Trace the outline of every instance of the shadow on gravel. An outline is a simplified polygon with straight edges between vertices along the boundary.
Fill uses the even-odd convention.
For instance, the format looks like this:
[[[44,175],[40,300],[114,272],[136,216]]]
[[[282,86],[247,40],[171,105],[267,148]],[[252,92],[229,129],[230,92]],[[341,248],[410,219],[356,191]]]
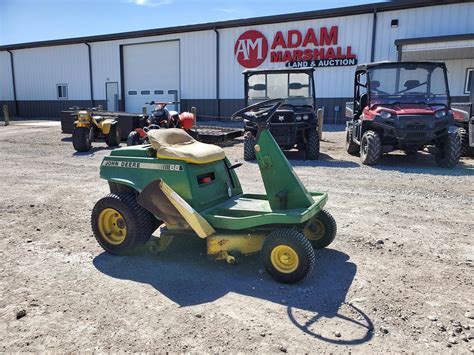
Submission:
[[[286,305],[289,320],[302,331],[318,339],[336,344],[361,344],[371,339],[373,335],[373,323],[364,312],[345,302],[346,295],[351,285],[357,270],[356,265],[350,261],[347,255],[336,250],[326,249],[318,252],[314,272],[300,284],[284,285],[276,282],[263,272],[258,256],[243,257],[238,265],[229,265],[222,261],[216,262],[207,260],[205,253],[206,248],[205,241],[192,238],[181,237],[175,239],[168,249],[157,257],[153,255],[140,255],[123,257],[102,253],[93,260],[94,266],[101,272],[114,278],[149,284],[162,294],[182,307],[190,306],[212,302],[229,293],[235,293],[272,302]],[[351,329],[341,337],[327,337],[327,324],[333,328]]]
[[[77,151],[72,154],[72,156],[85,156],[92,155],[97,152],[99,151],[106,150],[112,151],[113,150],[122,147],[122,145],[120,145],[118,146],[112,147],[106,146],[92,147],[89,151],[85,152],[77,152]]]
[[[63,142],[72,142],[72,136],[68,136],[70,137],[65,137],[60,140]]]
[[[373,166],[374,169],[397,171],[402,173],[417,174],[424,174],[446,176],[465,176],[474,175],[474,168],[464,163],[463,160],[468,158],[462,158],[456,167],[452,169],[448,169],[439,167],[436,162],[434,156],[428,153],[421,152],[413,155],[393,154],[384,154],[378,164]]]
[[[321,152],[318,160],[305,160],[305,155],[303,152],[295,151],[284,151],[285,156],[290,162],[292,166],[320,167],[341,168],[356,168],[360,166],[360,165],[354,162],[345,160],[338,160],[334,159],[329,155]],[[252,163],[257,165],[257,161],[256,160],[252,161],[247,162],[252,164]]]

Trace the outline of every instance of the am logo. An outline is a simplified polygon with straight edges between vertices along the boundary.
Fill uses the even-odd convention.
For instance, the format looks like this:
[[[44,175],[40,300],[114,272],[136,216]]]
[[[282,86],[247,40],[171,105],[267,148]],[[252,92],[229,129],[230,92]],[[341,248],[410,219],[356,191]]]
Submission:
[[[240,65],[247,68],[255,68],[262,64],[267,57],[268,49],[268,42],[265,36],[261,32],[254,30],[249,30],[240,35],[235,44],[234,49],[234,53],[236,58]]]

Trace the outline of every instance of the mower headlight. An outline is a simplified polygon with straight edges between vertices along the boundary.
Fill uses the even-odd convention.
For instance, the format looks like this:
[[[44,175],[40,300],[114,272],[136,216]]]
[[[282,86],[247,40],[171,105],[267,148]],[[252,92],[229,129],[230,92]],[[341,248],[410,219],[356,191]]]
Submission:
[[[297,115],[296,118],[297,121],[301,121],[302,120],[302,116],[301,115]]]
[[[446,116],[447,114],[446,110],[440,110],[436,112],[435,115],[436,118],[442,118]]]
[[[307,115],[303,115],[303,120],[308,120],[309,119],[309,115],[305,114]]]
[[[381,118],[386,119],[393,117],[391,116],[393,115],[389,112],[385,111],[381,111],[380,114]]]

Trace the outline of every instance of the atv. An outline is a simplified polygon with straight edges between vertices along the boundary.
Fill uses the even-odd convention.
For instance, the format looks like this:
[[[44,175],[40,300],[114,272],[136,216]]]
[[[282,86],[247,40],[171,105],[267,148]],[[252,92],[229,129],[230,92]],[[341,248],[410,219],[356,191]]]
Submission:
[[[314,68],[296,69],[286,69],[258,70],[244,70],[245,100],[245,106],[274,98],[285,98],[284,102],[278,110],[269,124],[269,129],[279,146],[286,151],[296,147],[299,151],[305,152],[306,159],[315,160],[319,158],[320,141],[318,131],[318,127],[315,109],[316,105],[314,82],[313,78]],[[256,142],[258,126],[248,119],[244,119],[244,161],[255,160],[256,156],[254,149]]]
[[[352,107],[346,107],[346,115],[349,119],[346,128],[346,149],[349,154],[355,155],[359,154],[363,164],[368,165],[377,164],[382,154],[396,150],[402,150],[409,155],[428,147],[433,154],[439,167],[452,168],[457,165],[460,155],[460,147],[458,133],[450,106],[450,98],[445,64],[438,62],[380,62],[360,65],[356,68],[354,84],[354,99]]]
[[[147,132],[154,129],[167,128],[182,128],[190,131],[194,125],[195,119],[193,113],[185,112],[178,114],[178,112],[169,110],[165,107],[168,105],[175,104],[179,102],[156,102],[152,101],[146,104],[155,106],[150,115],[143,115],[140,119],[140,127],[136,128],[134,131],[130,132],[127,138],[127,146],[139,145],[149,143],[147,135]]]
[[[103,138],[108,146],[117,146],[120,144],[121,136],[120,130],[116,116],[102,116],[95,113],[99,110],[96,108],[80,108],[76,106],[69,109],[76,111],[71,115],[76,117],[72,136],[73,146],[76,151],[81,152],[86,152],[91,149],[93,141],[99,138]]]
[[[255,154],[267,194],[244,194],[236,172],[241,163],[231,164],[223,149],[215,145],[198,142],[183,130],[175,128],[151,130],[148,134],[151,144],[117,149],[103,159],[100,169],[100,176],[108,181],[111,193],[98,201],[93,208],[91,222],[95,237],[104,250],[112,254],[129,254],[147,247],[158,252],[165,250],[175,237],[189,238],[198,237],[206,239],[208,258],[235,263],[243,255],[260,253],[265,270],[276,280],[287,283],[296,282],[305,278],[313,268],[315,261],[315,250],[328,246],[336,236],[336,222],[329,212],[323,210],[328,198],[327,193],[308,191],[293,170],[268,128],[285,100],[277,99],[257,103],[234,113],[233,118],[244,118],[257,127]],[[160,235],[150,240],[151,235],[161,225]]]

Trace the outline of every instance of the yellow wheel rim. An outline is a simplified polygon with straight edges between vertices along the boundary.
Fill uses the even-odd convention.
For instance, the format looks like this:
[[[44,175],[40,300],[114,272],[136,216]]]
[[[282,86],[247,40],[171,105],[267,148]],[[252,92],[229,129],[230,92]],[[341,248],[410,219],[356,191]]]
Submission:
[[[103,239],[110,244],[115,245],[119,245],[125,240],[127,232],[126,222],[121,213],[116,210],[112,208],[106,208],[100,212],[98,219],[98,225],[100,233]]]
[[[303,231],[303,232],[307,239],[314,241],[321,239],[324,236],[325,232],[325,228],[324,223],[320,220],[316,218],[313,218],[312,220],[308,222]]]
[[[299,264],[299,258],[296,251],[292,248],[286,245],[279,245],[272,249],[271,256],[271,260],[272,264],[279,272],[284,273],[292,273],[298,268]]]

